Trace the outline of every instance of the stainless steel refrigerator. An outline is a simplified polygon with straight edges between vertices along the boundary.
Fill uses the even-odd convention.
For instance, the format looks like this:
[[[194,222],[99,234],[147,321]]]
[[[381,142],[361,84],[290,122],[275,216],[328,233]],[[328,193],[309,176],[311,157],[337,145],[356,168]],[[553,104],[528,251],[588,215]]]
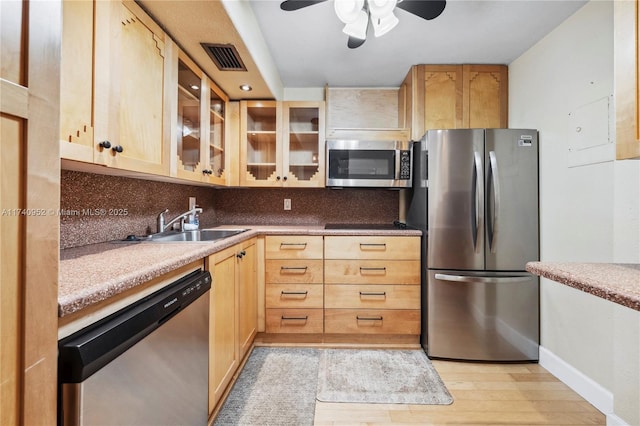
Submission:
[[[539,283],[537,277],[525,271],[525,263],[539,259],[538,180],[538,134],[536,130],[516,129],[454,129],[456,130],[429,130],[421,142],[414,144],[414,186],[407,213],[407,224],[424,230],[423,248],[422,343],[429,357],[436,358],[487,361],[535,361],[539,357]]]

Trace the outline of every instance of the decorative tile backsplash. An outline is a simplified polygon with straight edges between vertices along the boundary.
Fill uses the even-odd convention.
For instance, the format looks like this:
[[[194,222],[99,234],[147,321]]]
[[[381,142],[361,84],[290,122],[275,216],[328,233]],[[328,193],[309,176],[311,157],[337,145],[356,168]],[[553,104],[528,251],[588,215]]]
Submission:
[[[171,211],[165,216],[169,219],[188,210],[188,197],[194,196],[203,212],[200,216],[200,224],[202,228],[224,225],[321,225],[328,223],[390,223],[398,217],[399,191],[362,189],[292,189],[214,188],[161,182],[62,170],[61,179],[61,208],[60,239],[61,249],[108,241],[122,239],[131,234],[142,235],[156,232],[156,220],[158,213],[167,208]],[[291,210],[284,211],[284,198],[291,199]]]

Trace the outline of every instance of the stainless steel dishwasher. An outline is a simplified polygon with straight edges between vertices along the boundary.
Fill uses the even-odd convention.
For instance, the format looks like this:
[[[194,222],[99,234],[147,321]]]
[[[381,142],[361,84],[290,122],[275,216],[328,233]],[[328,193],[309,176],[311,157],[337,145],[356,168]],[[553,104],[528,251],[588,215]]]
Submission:
[[[211,279],[209,272],[199,270],[191,273],[147,297],[59,341],[59,425],[206,425],[208,418],[208,354],[209,294]]]

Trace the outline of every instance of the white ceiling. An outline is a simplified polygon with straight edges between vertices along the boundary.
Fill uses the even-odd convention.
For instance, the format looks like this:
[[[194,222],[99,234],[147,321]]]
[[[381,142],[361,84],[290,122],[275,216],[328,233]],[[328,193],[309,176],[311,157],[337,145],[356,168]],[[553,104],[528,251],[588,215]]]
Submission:
[[[320,87],[325,86],[398,87],[413,64],[448,64],[467,63],[490,64],[509,64],[582,6],[587,1],[567,0],[500,0],[449,0],[442,14],[434,20],[427,21],[398,8],[395,13],[401,22],[392,31],[377,39],[370,33],[365,44],[355,50],[347,47],[347,37],[342,31],[342,24],[335,14],[333,1],[328,1],[291,12],[282,11],[277,0],[251,0],[251,5],[265,40],[278,70],[284,87]]]
[[[283,99],[284,88],[363,87],[398,87],[413,64],[509,64],[586,3],[586,0],[448,0],[444,12],[434,20],[427,21],[400,9],[395,10],[400,22],[391,32],[379,38],[370,34],[365,44],[356,49],[350,49],[331,0],[291,12],[282,11],[278,0],[137,0],[206,73],[233,99]],[[201,47],[200,42],[234,44],[248,68],[247,72],[219,71]],[[238,86],[245,83],[253,84],[254,90],[248,93],[240,92]]]

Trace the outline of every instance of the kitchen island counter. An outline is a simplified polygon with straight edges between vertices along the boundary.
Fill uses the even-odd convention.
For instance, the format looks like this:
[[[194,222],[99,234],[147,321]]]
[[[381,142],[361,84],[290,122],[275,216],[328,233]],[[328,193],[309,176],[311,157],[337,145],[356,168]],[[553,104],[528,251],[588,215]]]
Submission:
[[[528,262],[526,266],[527,271],[607,300],[635,310],[640,312],[640,264],[589,263]]]
[[[422,231],[407,229],[370,230],[359,229],[355,230],[328,230],[321,226],[269,226],[229,225],[216,228],[248,228],[246,232],[215,242],[168,242],[164,243],[143,241],[132,242],[126,241],[117,241],[101,243],[61,250],[60,258],[58,294],[58,314],[60,318],[77,313],[88,307],[102,302],[186,265],[251,238],[262,235],[347,235],[420,236]]]

